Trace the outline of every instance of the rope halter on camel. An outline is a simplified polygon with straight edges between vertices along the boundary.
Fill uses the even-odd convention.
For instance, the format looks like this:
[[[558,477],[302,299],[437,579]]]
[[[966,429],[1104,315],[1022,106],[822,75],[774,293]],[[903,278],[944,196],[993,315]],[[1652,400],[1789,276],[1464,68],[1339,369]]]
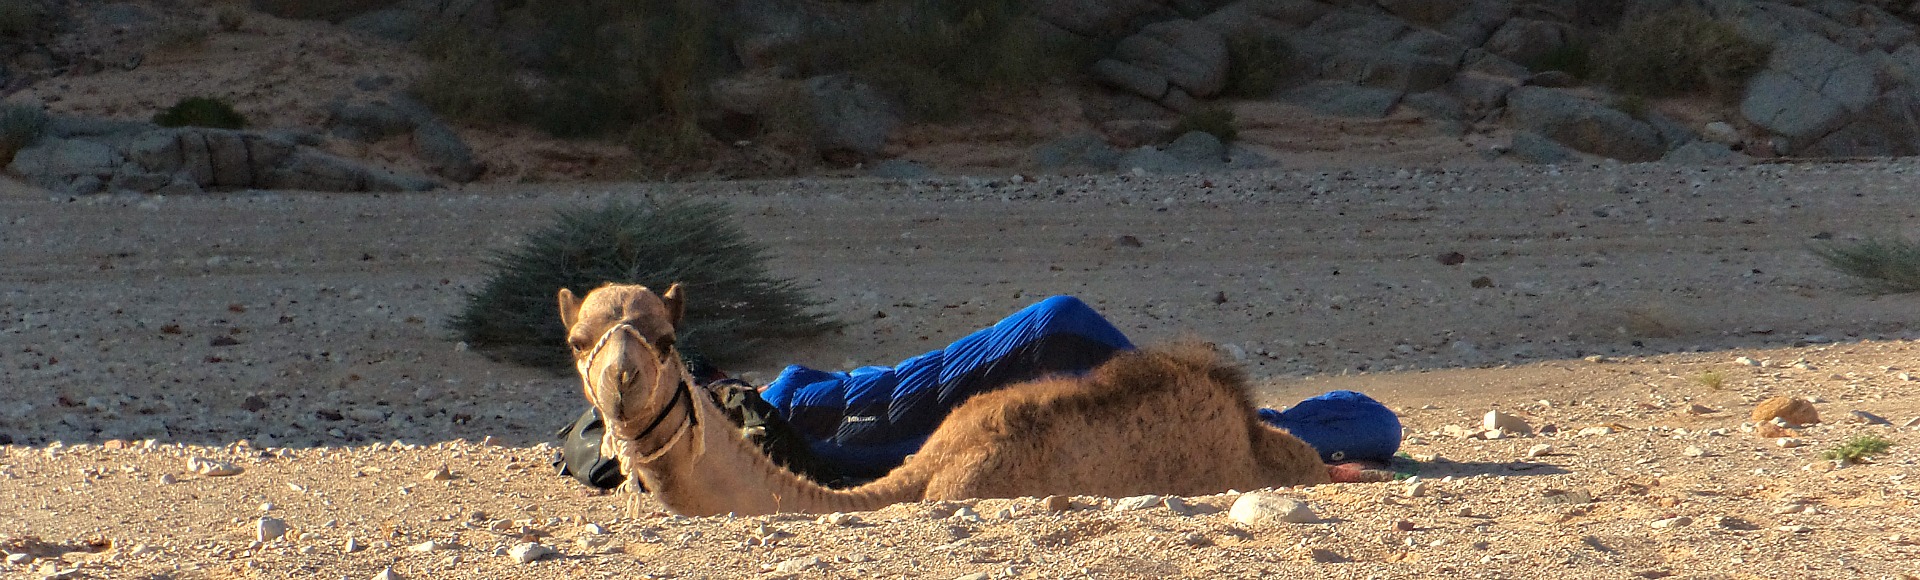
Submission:
[[[687,404],[686,420],[680,424],[668,441],[655,451],[641,453],[637,461],[641,463],[649,463],[659,459],[674,447],[698,422],[691,399],[691,383],[685,370],[681,366],[674,394],[660,411],[641,431],[631,438],[617,439],[625,446],[632,446],[651,433],[662,424],[683,401]],[[592,369],[594,361],[616,332],[626,331],[659,360],[671,361],[668,364],[678,364],[680,354],[670,344],[664,353],[657,349],[630,324],[623,322],[612,327],[602,334],[586,358],[586,369]],[[633,377],[622,372],[621,383],[615,388],[623,388]],[[611,415],[603,412],[607,419],[611,420]],[[606,432],[610,435],[614,431],[610,429]]]

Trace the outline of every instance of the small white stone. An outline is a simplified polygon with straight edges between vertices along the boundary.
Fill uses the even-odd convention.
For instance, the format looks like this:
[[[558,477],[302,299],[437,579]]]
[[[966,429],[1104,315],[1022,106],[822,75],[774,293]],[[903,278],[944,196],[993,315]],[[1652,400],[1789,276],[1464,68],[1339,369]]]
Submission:
[[[983,519],[975,511],[968,507],[961,507],[952,514],[951,518],[969,522],[979,522]]]
[[[408,547],[408,551],[417,552],[430,552],[441,549],[445,546],[435,541],[429,539],[428,541]]]
[[[1577,435],[1584,437],[1610,435],[1615,431],[1609,426],[1592,426],[1580,430]]]
[[[808,557],[796,558],[783,561],[776,565],[774,571],[780,574],[795,574],[823,566],[819,557],[809,556]]]
[[[343,550],[346,553],[355,553],[362,550],[366,547],[353,538],[349,538],[345,543]]]
[[[6,561],[9,565],[25,566],[32,563],[35,557],[30,554],[21,552],[19,553],[12,553],[7,556]]]
[[[256,521],[256,540],[263,543],[270,542],[280,538],[286,534],[290,529],[284,520],[268,517],[262,517]]]
[[[1248,493],[1240,496],[1229,510],[1229,518],[1236,522],[1252,524],[1276,521],[1292,523],[1316,522],[1318,518],[1305,503],[1295,500],[1268,493]]]
[[[1164,500],[1162,496],[1156,495],[1143,495],[1124,498],[1117,500],[1114,506],[1114,511],[1132,511],[1146,509],[1157,506],[1162,504]]]
[[[596,523],[587,523],[582,528],[583,532],[590,535],[603,535],[609,532],[608,530],[602,526]]]
[[[390,568],[384,568],[374,576],[374,580],[400,580],[401,576]]]
[[[1486,430],[1498,430],[1520,435],[1528,435],[1532,433],[1532,429],[1526,421],[1518,417],[1495,410],[1487,411],[1483,419],[1482,427]]]
[[[166,485],[177,483],[178,479],[171,474],[162,474],[158,479],[159,483]]]
[[[448,481],[454,479],[450,471],[446,466],[442,466],[434,470],[429,471],[423,478],[430,481]]]
[[[507,551],[507,555],[520,563],[528,563],[538,560],[554,553],[552,549],[538,543],[528,542],[515,545]]]
[[[1425,481],[1413,481],[1405,488],[1405,494],[1407,497],[1414,498],[1424,497],[1430,493],[1431,485]]]
[[[1703,457],[1707,455],[1707,451],[1697,446],[1688,446],[1683,452],[1684,456],[1695,458]]]
[[[858,518],[854,515],[845,513],[835,512],[827,516],[826,519],[829,524],[837,526],[847,526],[857,522]]]
[[[237,475],[242,472],[241,468],[232,464],[220,461],[207,459],[195,456],[187,459],[187,469],[191,472],[213,477]]]
[[[1554,450],[1553,446],[1549,444],[1538,444],[1529,448],[1526,453],[1526,458],[1534,458],[1544,456],[1551,454]]]
[[[1743,356],[1735,358],[1735,363],[1747,366],[1760,366],[1759,362],[1749,357]]]
[[[1777,438],[1775,442],[1777,446],[1784,448],[1794,448],[1804,446],[1805,442],[1797,438],[1787,437]]]
[[[1687,516],[1676,516],[1678,517],[1669,518],[1652,522],[1649,525],[1654,528],[1659,529],[1684,527],[1690,525],[1693,520]]]

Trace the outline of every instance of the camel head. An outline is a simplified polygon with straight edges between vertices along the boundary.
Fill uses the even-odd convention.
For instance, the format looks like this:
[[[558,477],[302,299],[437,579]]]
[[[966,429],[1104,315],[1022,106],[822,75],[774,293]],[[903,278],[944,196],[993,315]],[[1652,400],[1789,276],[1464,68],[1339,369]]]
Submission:
[[[674,345],[675,331],[685,311],[678,283],[660,295],[641,285],[609,284],[578,298],[564,287],[558,294],[562,323],[568,328],[567,341],[582,381],[583,393],[606,421],[604,449],[623,449],[621,443],[642,440],[641,449],[663,451],[679,438],[691,420],[690,394],[690,377]],[[680,421],[668,422],[669,416],[682,417]]]

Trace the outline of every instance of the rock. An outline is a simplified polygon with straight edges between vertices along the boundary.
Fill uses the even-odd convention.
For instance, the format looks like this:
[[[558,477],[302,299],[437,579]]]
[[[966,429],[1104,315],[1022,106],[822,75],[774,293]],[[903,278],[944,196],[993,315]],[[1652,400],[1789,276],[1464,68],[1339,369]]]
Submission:
[[[1730,124],[1723,121],[1714,121],[1706,124],[1702,129],[1701,135],[1708,140],[1717,143],[1730,146],[1740,143],[1743,139],[1737,129]]]
[[[1655,521],[1650,523],[1650,527],[1657,529],[1675,528],[1688,526],[1693,522],[1692,518],[1685,516],[1678,516]]]
[[[336,101],[328,107],[329,118],[327,124],[332,136],[366,142],[372,142],[412,132],[416,125],[416,118],[411,112],[383,101],[360,105],[348,104],[343,101]]]
[[[1735,363],[1747,366],[1763,366],[1759,362],[1749,357],[1743,356],[1735,358]]]
[[[1163,75],[1136,65],[1109,58],[1097,61],[1091,69],[1095,79],[1111,87],[1128,92],[1158,103],[1167,97],[1170,85],[1168,79]]]
[[[1509,152],[1521,161],[1537,164],[1555,164],[1564,163],[1575,158],[1575,154],[1572,150],[1533,131],[1516,131],[1513,136]]]
[[[841,152],[861,159],[878,157],[892,133],[902,122],[902,108],[898,103],[878,90],[845,75],[824,75],[806,80],[807,93],[810,97],[814,123],[814,145],[823,152]]]
[[[1528,458],[1534,458],[1544,456],[1551,454],[1554,450],[1553,446],[1548,444],[1538,444],[1529,448],[1525,455]]]
[[[776,565],[774,572],[780,574],[798,574],[810,570],[823,567],[821,558],[813,556],[807,556],[808,557],[795,558],[783,561]]]
[[[1579,505],[1593,502],[1592,493],[1584,490],[1549,490],[1542,494],[1540,499],[1541,503],[1549,505]]]
[[[445,465],[436,469],[431,470],[424,475],[424,479],[431,481],[448,481],[454,478],[449,469]]]
[[[1051,512],[1062,512],[1072,509],[1072,503],[1070,498],[1066,496],[1052,495],[1043,499],[1042,504],[1045,510]]]
[[[1322,81],[1283,91],[1279,96],[1281,100],[1299,105],[1323,114],[1346,117],[1367,118],[1384,118],[1401,99],[1402,91],[1390,89],[1366,87],[1336,81]]]
[[[1662,156],[1661,162],[1689,166],[1742,164],[1749,159],[1725,145],[1709,141],[1697,140],[1683,144]]]
[[[1529,75],[1523,82],[1524,85],[1554,88],[1562,88],[1579,86],[1581,82],[1578,78],[1568,73],[1556,70],[1547,70]]]
[[[1570,29],[1566,24],[1523,18],[1514,18],[1509,20],[1491,35],[1483,45],[1486,50],[1511,61],[1531,66],[1545,61],[1547,57],[1564,48],[1568,44]]]
[[[1664,153],[1659,136],[1651,126],[1622,112],[1579,97],[1563,90],[1538,87],[1519,87],[1507,95],[1507,107],[1516,124],[1576,150],[1624,161],[1635,162],[1656,160]]]
[[[348,553],[355,553],[364,549],[366,547],[359,543],[357,539],[350,538],[344,543],[343,552]]]
[[[396,572],[389,567],[383,569],[372,578],[375,580],[400,580],[402,577]]]
[[[1377,4],[1390,13],[1410,21],[1428,24],[1435,24],[1447,21],[1472,4],[1471,0],[1377,0]]]
[[[1112,59],[1165,78],[1170,85],[1180,88],[1193,97],[1206,98],[1217,95],[1226,87],[1228,56],[1225,37],[1218,32],[1192,20],[1176,19],[1157,22],[1143,27],[1139,32],[1120,41],[1111,54]],[[1166,95],[1140,94],[1151,99],[1162,100]]]
[[[410,42],[416,39],[427,24],[426,16],[418,11],[397,7],[368,12],[340,21],[341,27],[354,32],[398,43]]]
[[[875,164],[868,172],[870,176],[881,178],[906,180],[927,178],[936,175],[933,171],[925,166],[911,161],[896,159],[888,159]]]
[[[1168,509],[1168,510],[1176,515],[1190,515],[1193,511],[1190,505],[1182,498],[1175,496],[1168,496],[1164,498],[1163,503]]]
[[[5,560],[8,565],[19,566],[25,566],[31,564],[35,558],[31,554],[23,552],[9,553]]]
[[[825,520],[828,524],[836,526],[848,526],[858,522],[858,517],[851,514],[835,512],[825,517]]]
[[[430,171],[439,176],[458,183],[464,183],[476,180],[486,169],[475,157],[471,149],[455,131],[437,119],[427,118],[418,123],[412,131],[414,150],[421,160],[427,163]]]
[[[1425,91],[1404,96],[1401,100],[1400,104],[1418,111],[1430,119],[1443,120],[1460,120],[1465,119],[1467,114],[1465,105],[1460,99],[1442,91]]]
[[[1162,496],[1154,495],[1144,495],[1120,499],[1115,502],[1114,511],[1132,511],[1146,509],[1159,506],[1163,503],[1164,499]]]
[[[1217,137],[1203,131],[1190,131],[1177,138],[1163,149],[1164,152],[1183,162],[1198,164],[1216,164],[1224,162],[1228,147]]]
[[[1683,451],[1683,455],[1692,458],[1697,458],[1706,456],[1708,453],[1702,448],[1695,446],[1689,446]]]
[[[284,520],[268,517],[263,517],[256,520],[256,540],[263,543],[270,542],[281,538],[289,531],[289,527]]]
[[[1120,166],[1134,170],[1142,174],[1178,174],[1194,172],[1206,168],[1203,165],[1187,162],[1154,147],[1140,147],[1126,154],[1120,161]]]
[[[1275,522],[1302,523],[1317,521],[1317,517],[1305,503],[1273,494],[1256,492],[1241,495],[1234,503],[1229,511],[1229,519],[1245,524],[1262,524]]]
[[[529,563],[556,553],[553,549],[535,542],[527,542],[515,545],[509,549],[507,555],[517,562],[522,563]]]
[[[1884,418],[1867,411],[1859,410],[1853,410],[1848,413],[1853,422],[1871,425],[1891,425],[1891,422]]]
[[[1319,61],[1318,76],[1328,82],[1349,83],[1360,86],[1388,90],[1398,94],[1431,90],[1445,85],[1457,70],[1457,57],[1438,57],[1390,48],[1355,48],[1355,44],[1365,45],[1376,40],[1350,42],[1333,48]]]
[[[1429,495],[1432,486],[1429,482],[1422,480],[1415,480],[1410,482],[1404,490],[1404,496],[1411,498],[1419,498]]]
[[[976,572],[955,577],[954,580],[989,580],[992,576],[986,572]]]
[[[406,550],[414,552],[430,552],[443,549],[445,546],[433,540],[429,540],[418,544],[410,546]]]
[[[36,145],[18,151],[6,170],[50,189],[64,188],[80,177],[93,177],[97,179],[118,172],[125,158],[111,147],[95,141],[78,139],[55,139],[41,139]]]
[[[1804,441],[1797,438],[1789,437],[1782,437],[1775,440],[1776,445],[1783,448],[1796,448],[1806,445]]]
[[[1851,123],[1853,113],[1867,110],[1881,95],[1879,71],[1872,61],[1817,34],[1805,33],[1789,37],[1776,44],[1766,68],[1751,79],[1740,105],[1741,115],[1756,126],[1786,139],[1786,153],[1799,154],[1799,150]]]
[[[1772,398],[1762,402],[1755,408],[1750,417],[1752,421],[1762,423],[1767,422],[1777,417],[1795,425],[1807,425],[1820,423],[1818,414],[1812,403],[1800,398],[1783,396]]]
[[[1042,169],[1059,169],[1069,167],[1086,167],[1098,169],[1111,169],[1119,166],[1123,155],[1097,135],[1089,133],[1078,133],[1036,147],[1030,156],[1034,165]]]
[[[187,461],[187,469],[191,472],[212,477],[229,476],[236,475],[242,472],[241,468],[230,463],[198,457],[190,457]]]
[[[1496,430],[1523,435],[1530,435],[1533,431],[1526,421],[1515,416],[1492,410],[1483,417],[1483,427],[1488,430]]]

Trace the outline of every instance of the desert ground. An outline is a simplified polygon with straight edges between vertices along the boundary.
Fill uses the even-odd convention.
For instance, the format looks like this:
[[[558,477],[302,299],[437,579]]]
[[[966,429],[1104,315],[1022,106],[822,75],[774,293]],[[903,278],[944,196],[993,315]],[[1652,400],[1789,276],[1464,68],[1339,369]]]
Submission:
[[[499,185],[421,194],[346,195],[248,191],[195,197],[63,196],[0,181],[0,547],[5,575],[30,578],[1099,578],[1225,577],[1912,578],[1919,574],[1920,442],[1920,298],[1864,295],[1807,251],[1816,242],[1920,233],[1920,160],[1689,168],[1658,164],[1347,166],[1163,177],[1006,174],[908,181],[819,179],[671,184]],[[1306,503],[1314,516],[1303,523],[1231,521],[1226,510],[1245,489],[1166,503],[1076,496],[1070,510],[1050,511],[1036,498],[909,504],[856,515],[684,518],[553,475],[551,434],[584,406],[573,378],[494,362],[457,341],[445,324],[488,273],[488,257],[561,210],[629,197],[722,199],[775,257],[775,273],[804,281],[847,326],[839,335],[770,350],[735,373],[762,382],[788,362],[831,368],[890,363],[937,346],[1048,294],[1080,295],[1141,343],[1202,337],[1259,378],[1258,403],[1279,407],[1330,389],[1362,390],[1396,409],[1407,425],[1403,481],[1265,491]],[[1783,435],[1747,422],[1755,403],[1780,394],[1811,398],[1823,421]],[[1864,465],[1821,459],[1822,452],[1858,435],[1884,436],[1896,445]],[[1487,438],[1480,424],[1489,409],[1521,417],[1534,433]],[[203,474],[206,459],[239,473]]]

